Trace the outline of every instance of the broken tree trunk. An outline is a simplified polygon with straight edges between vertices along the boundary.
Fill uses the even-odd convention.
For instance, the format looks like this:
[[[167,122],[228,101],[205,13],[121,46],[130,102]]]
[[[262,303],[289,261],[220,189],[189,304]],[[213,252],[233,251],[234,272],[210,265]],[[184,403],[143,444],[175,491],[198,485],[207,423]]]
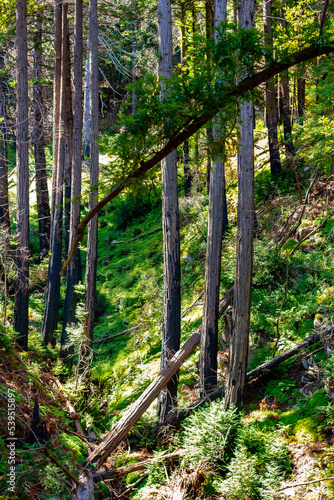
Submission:
[[[187,341],[179,351],[172,357],[154,380],[138,399],[133,403],[120,420],[88,457],[88,462],[97,462],[98,467],[102,464],[112,451],[122,440],[139,419],[169,381],[178,371],[180,367],[200,343],[201,335],[201,326]],[[233,294],[233,286],[227,293],[220,303],[219,308],[219,316],[221,316],[231,302]]]
[[[283,362],[299,352],[301,350],[311,345],[320,340],[319,334],[315,334],[304,340],[285,352],[264,363],[247,373],[246,376],[247,383],[251,382],[255,379],[267,373],[279,364]],[[162,428],[167,426],[174,426],[179,422],[188,417],[193,411],[202,406],[207,402],[211,402],[223,397],[225,392],[224,386],[221,386],[215,391],[203,398],[200,398],[193,403],[191,407],[186,408],[178,412],[173,413],[162,423],[153,428],[149,434],[153,434],[157,432]]]
[[[80,474],[79,483],[75,492],[72,498],[74,500],[94,500],[94,490],[93,475],[91,470],[85,470]]]
[[[144,461],[131,464],[99,473],[93,473],[93,481],[96,482],[103,481],[107,479],[110,480],[115,479],[140,470],[144,470],[147,465],[153,462],[168,459],[175,459],[179,458],[182,453],[182,449],[181,451],[177,451],[163,456],[154,457],[151,459],[144,460]]]

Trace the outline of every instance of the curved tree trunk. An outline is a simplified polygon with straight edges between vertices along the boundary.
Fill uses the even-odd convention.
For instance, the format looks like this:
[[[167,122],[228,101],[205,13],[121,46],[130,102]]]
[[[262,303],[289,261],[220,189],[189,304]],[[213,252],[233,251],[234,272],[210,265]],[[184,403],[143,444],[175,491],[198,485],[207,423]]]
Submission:
[[[224,162],[222,158],[217,158],[212,163],[210,178],[209,201],[208,230],[205,275],[205,288],[203,312],[203,324],[201,340],[201,347],[200,370],[201,393],[203,396],[207,392],[212,390],[217,384],[217,361],[218,339],[218,312],[221,264],[222,236],[226,230],[227,224],[227,220],[224,216],[224,205],[226,205],[225,184]],[[215,26],[226,21],[227,11],[227,7],[226,0],[216,0],[215,5]],[[214,141],[220,139],[221,135],[221,129],[218,117],[213,120],[213,137]]]
[[[16,88],[17,92],[17,149],[16,154],[17,176],[17,231],[19,238],[19,247],[17,251],[17,267],[15,293],[14,320],[14,328],[19,334],[19,344],[26,351],[28,347],[28,324],[29,288],[29,171],[28,148],[29,141],[28,132],[28,80],[27,39],[27,5],[26,0],[17,0],[16,5],[16,38],[17,60],[17,84]]]
[[[161,162],[162,180],[162,212],[163,234],[164,277],[163,317],[162,336],[161,369],[165,367],[168,361],[180,347],[181,298],[180,293],[180,245],[178,195],[176,152],[175,150]],[[171,0],[158,0],[158,27],[159,49],[161,56],[159,60],[159,75],[165,78],[173,77],[172,42]],[[166,416],[176,404],[177,392],[178,374],[177,372],[168,383],[165,391],[160,394],[158,404],[158,414],[160,420],[164,420]]]
[[[237,227],[236,272],[235,277],[232,327],[226,385],[227,390],[226,405],[234,404],[241,408],[246,380],[246,373],[248,353],[252,280],[253,256],[254,197],[254,165],[253,122],[253,105],[251,101],[243,103],[240,107],[240,130],[238,164],[238,204]],[[252,14],[254,10],[254,0],[241,0],[240,19],[240,26],[249,29],[253,27]]]

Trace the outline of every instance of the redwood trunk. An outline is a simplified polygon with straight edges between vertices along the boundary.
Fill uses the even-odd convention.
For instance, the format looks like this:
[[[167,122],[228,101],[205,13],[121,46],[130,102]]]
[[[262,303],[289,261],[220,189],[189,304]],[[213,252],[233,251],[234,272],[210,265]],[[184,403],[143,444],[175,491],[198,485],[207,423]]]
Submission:
[[[99,170],[99,155],[97,142],[99,134],[98,126],[99,122],[98,117],[99,108],[98,61],[98,21],[97,0],[90,0],[89,20],[90,40],[90,59],[91,63],[90,80],[90,182],[91,186],[90,201],[90,210],[96,205],[98,193],[97,189]],[[98,217],[97,214],[90,222],[88,232],[85,285],[85,309],[86,313],[84,326],[85,330],[85,344],[88,349],[91,349],[92,345],[95,310],[96,277],[97,259],[98,218]]]
[[[19,334],[18,340],[21,347],[26,351],[28,347],[28,328],[29,282],[29,171],[28,148],[29,141],[28,130],[28,80],[27,39],[27,7],[26,0],[17,0],[16,5],[16,39],[17,61],[16,75],[17,83],[17,134],[16,138],[17,144],[16,157],[17,179],[17,231],[19,238],[19,246],[17,252],[17,266],[15,296],[14,317],[14,328]]]
[[[41,12],[38,12],[35,28],[34,53],[34,76],[35,80],[33,92],[34,122],[33,140],[36,177],[37,208],[39,228],[40,258],[42,259],[48,255],[50,239],[50,209],[46,167],[45,148],[44,117],[42,112],[44,108],[43,89],[40,79],[42,78],[42,61],[43,57],[41,48],[42,44],[42,29]]]
[[[9,202],[8,191],[8,177],[7,154],[7,128],[6,105],[6,99],[7,91],[4,77],[0,77],[0,227],[10,232]],[[0,51],[0,70],[4,70],[4,59],[2,54]]]
[[[268,131],[268,138],[270,158],[271,174],[275,177],[281,173],[281,167],[278,138],[278,116],[276,92],[275,78],[272,78],[266,82],[266,120]],[[272,23],[272,15],[271,2],[264,0],[263,8],[264,16],[264,30],[266,37],[266,41],[272,48],[273,44]]]
[[[297,91],[298,107],[297,109],[298,113],[297,113],[300,118],[304,116],[305,110],[305,89],[306,91],[305,77],[299,77],[297,81]]]
[[[238,165],[238,204],[237,227],[236,268],[234,291],[233,320],[229,352],[228,371],[226,385],[227,389],[226,402],[227,406],[234,404],[241,408],[246,380],[246,373],[248,353],[252,280],[253,256],[254,199],[254,179],[253,104],[249,100],[240,106],[240,131]],[[254,0],[242,0],[240,12],[240,26],[250,30],[253,26],[252,14],[254,10]]]
[[[64,132],[65,128],[66,98],[66,87],[67,77],[66,72],[68,65],[66,58],[68,54],[67,43],[67,12],[68,4],[64,3],[60,0],[56,0],[55,9],[55,50],[54,117],[54,133],[53,142],[54,146],[53,183],[53,198],[51,229],[50,244],[50,253],[45,307],[42,331],[42,336],[45,344],[55,344],[54,333],[57,327],[60,290],[60,276],[62,249],[63,215],[63,193],[64,161],[65,153],[64,149],[65,141]]]
[[[210,176],[209,205],[207,244],[205,276],[205,288],[203,312],[203,325],[201,341],[200,375],[201,389],[202,396],[203,395],[217,385],[217,362],[218,340],[218,312],[221,264],[222,236],[226,229],[227,221],[224,217],[224,205],[226,205],[224,163],[223,158],[216,158],[212,163],[212,168]],[[215,5],[215,25],[217,26],[222,22],[226,21],[227,8],[226,0],[216,0]],[[214,141],[220,139],[221,133],[218,118],[215,118],[213,122],[213,137]]]
[[[172,151],[161,163],[162,181],[162,214],[163,236],[164,271],[163,323],[162,334],[161,368],[165,367],[168,362],[179,348],[180,344],[181,299],[180,292],[180,247],[179,224],[178,192],[176,151]],[[172,42],[171,0],[158,0],[158,27],[159,49],[161,56],[159,60],[159,75],[166,79],[173,77]],[[159,397],[158,410],[159,419],[164,420],[166,416],[176,404],[177,395],[178,373],[176,372],[172,379],[168,383],[166,389]]]
[[[83,92],[82,77],[83,55],[83,5],[82,0],[76,0],[75,9],[74,48],[74,56],[73,71],[74,75],[73,88],[73,151],[71,185],[71,214],[70,223],[69,246],[71,247],[75,238],[76,228],[80,222],[81,171],[82,139],[83,116],[82,107]],[[77,295],[74,288],[81,280],[81,269],[80,250],[76,248],[76,253],[67,270],[66,293],[64,308],[64,314],[61,344],[61,356],[64,361],[67,357],[67,350],[65,346],[67,342],[67,326],[75,322],[75,313],[77,302]]]

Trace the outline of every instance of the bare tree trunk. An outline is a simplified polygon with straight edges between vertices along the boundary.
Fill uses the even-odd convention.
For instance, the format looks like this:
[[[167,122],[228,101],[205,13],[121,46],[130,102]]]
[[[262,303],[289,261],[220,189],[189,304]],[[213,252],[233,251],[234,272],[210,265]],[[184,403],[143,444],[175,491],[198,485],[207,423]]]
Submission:
[[[191,196],[191,187],[192,181],[190,169],[189,164],[189,143],[187,139],[183,144],[183,155],[184,177],[184,184],[185,196],[187,197]],[[181,8],[181,67],[185,66],[186,58],[186,52],[185,31],[185,15],[186,17],[185,5],[186,4],[182,3]]]
[[[19,236],[19,247],[17,251],[17,267],[15,297],[14,316],[14,328],[19,334],[19,344],[26,351],[28,347],[28,325],[29,289],[29,170],[28,147],[29,142],[28,131],[28,74],[27,45],[27,7],[26,0],[17,0],[16,5],[16,19],[17,81],[17,138],[16,162],[17,168],[17,232]]]
[[[97,0],[90,0],[89,20],[90,40],[90,59],[91,63],[90,96],[90,180],[91,187],[90,198],[90,210],[96,205],[98,193],[99,157],[98,147],[97,143],[99,134],[99,92],[98,69],[98,23]],[[84,323],[85,335],[85,348],[90,350],[92,346],[94,320],[95,312],[96,273],[97,261],[98,217],[97,214],[90,222],[88,232],[85,285],[85,308],[86,314]],[[88,353],[85,353],[84,359]]]
[[[200,375],[201,391],[202,395],[211,390],[217,385],[217,361],[218,339],[218,312],[221,264],[222,235],[226,231],[227,221],[224,217],[224,203],[226,205],[224,163],[223,158],[217,158],[212,163],[212,168],[210,176],[209,205],[207,245],[205,275],[205,289],[203,311],[203,325],[201,341]],[[227,11],[227,7],[226,0],[215,0],[215,26],[226,21]],[[220,123],[217,117],[213,120],[213,137],[214,141],[219,139],[221,135],[221,130]]]
[[[245,102],[240,107],[240,131],[238,165],[238,205],[237,228],[236,269],[234,292],[233,321],[229,353],[228,371],[226,384],[227,390],[226,405],[236,404],[240,408],[242,404],[246,379],[246,373],[248,353],[252,280],[253,256],[254,197],[254,178],[253,107],[252,102]],[[253,27],[252,14],[254,10],[254,0],[242,0],[240,12],[240,27],[249,29]]]
[[[90,142],[90,135],[89,137],[90,129],[89,119],[90,115],[90,55],[88,50],[86,62],[86,83],[85,88],[84,111],[84,129],[83,152],[83,156],[88,159],[90,154],[89,148]],[[88,42],[89,44],[89,39]]]
[[[177,177],[176,151],[174,151],[161,162],[162,180],[162,203],[163,237],[164,269],[163,327],[162,332],[161,370],[165,367],[167,363],[179,348],[180,344],[181,299],[180,292],[180,247],[179,224],[178,192]],[[173,74],[172,45],[172,25],[170,0],[158,0],[158,27],[159,49],[161,56],[159,60],[159,75],[165,78],[170,78]],[[177,394],[178,373],[176,373],[167,385],[166,391],[161,392],[158,403],[158,414],[160,420],[164,420],[166,416],[176,404]]]
[[[275,78],[272,78],[266,82],[266,122],[268,130],[268,137],[270,158],[271,174],[275,177],[281,173],[281,167],[278,138],[278,117],[276,93]],[[271,2],[264,0],[263,4],[264,22],[264,30],[266,37],[266,41],[272,48],[273,44]]]
[[[298,112],[297,113],[298,117],[302,118],[304,116],[305,110],[305,87],[306,89],[305,77],[299,77],[297,81],[297,89],[298,109],[297,107]]]
[[[280,79],[280,86],[281,106],[283,123],[284,133],[284,138],[287,162],[291,163],[295,154],[295,150],[292,138],[291,112],[290,103],[290,94],[289,75],[288,70],[281,72]],[[284,17],[284,13],[282,9],[281,10],[280,17],[282,18],[281,25],[284,29],[286,26],[286,21]]]
[[[67,39],[67,15],[68,3],[62,3],[62,0],[56,0],[55,7],[55,53],[54,96],[54,132],[53,141],[54,147],[53,170],[53,196],[51,228],[50,239],[50,253],[45,307],[42,330],[42,336],[45,344],[55,344],[54,333],[57,327],[60,289],[60,276],[62,249],[63,215],[63,193],[64,165],[65,153],[64,149],[65,143],[65,129],[66,107],[67,72],[68,64],[65,58],[68,56]]]
[[[206,37],[208,41],[213,38],[214,30],[214,0],[205,0],[206,32]],[[210,180],[212,161],[208,151],[207,163],[206,178],[206,185],[207,193],[209,193],[210,187]],[[207,130],[207,139],[208,145],[212,141],[213,137],[213,130],[211,125]],[[211,66],[210,54],[208,50],[207,57],[207,64]]]
[[[132,83],[134,84],[136,80],[136,72],[137,56],[136,51],[137,53],[136,40],[136,21],[135,17],[132,23]],[[132,113],[133,115],[136,111],[136,96],[135,89],[133,89],[132,92]],[[135,0],[131,0],[132,9],[133,17],[136,16],[135,7],[136,7],[135,2]]]
[[[42,12],[38,11],[35,27],[34,50],[34,77],[36,80],[34,84],[33,95],[34,119],[33,141],[36,177],[37,210],[38,216],[40,252],[40,258],[42,259],[48,255],[50,239],[50,225],[51,221],[50,214],[49,196],[47,178],[45,152],[44,120],[43,113],[44,109],[43,88],[40,80],[42,77],[42,61],[43,57],[41,48],[42,44]]]
[[[82,77],[83,53],[83,5],[82,0],[76,0],[75,9],[74,48],[74,64],[73,99],[73,152],[72,165],[71,188],[71,212],[69,242],[71,248],[76,234],[76,228],[80,222],[81,171],[82,141],[83,114],[82,109],[83,92]],[[77,302],[77,295],[74,288],[81,280],[81,269],[80,250],[76,248],[76,252],[67,270],[66,293],[64,308],[64,313],[61,346],[61,359],[67,360],[67,350],[65,346],[67,342],[67,326],[75,322],[75,313]]]
[[[0,77],[0,227],[10,233],[9,201],[8,190],[8,175],[7,152],[7,128],[6,105],[6,99],[7,91],[5,81],[3,77]],[[2,53],[0,51],[0,70],[3,70],[5,66]]]

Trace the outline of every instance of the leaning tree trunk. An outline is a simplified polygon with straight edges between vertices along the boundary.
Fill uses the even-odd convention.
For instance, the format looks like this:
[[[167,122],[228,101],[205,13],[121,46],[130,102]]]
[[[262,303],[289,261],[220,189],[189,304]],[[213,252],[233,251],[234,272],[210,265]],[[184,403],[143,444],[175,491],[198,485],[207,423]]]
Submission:
[[[164,271],[163,316],[162,336],[161,369],[165,367],[169,360],[179,348],[180,344],[181,299],[180,292],[180,250],[179,219],[176,151],[172,151],[161,163],[162,179],[162,214],[163,236]],[[158,0],[158,32],[160,57],[159,62],[159,75],[165,78],[173,77],[172,42],[171,0]],[[160,420],[164,420],[166,416],[176,404],[177,394],[178,373],[168,382],[166,390],[161,393],[158,402],[158,414]],[[165,88],[162,82],[163,92]]]
[[[54,96],[54,131],[53,142],[54,146],[53,171],[53,183],[51,232],[50,237],[50,253],[45,307],[42,331],[42,336],[45,344],[55,344],[54,333],[57,327],[60,292],[60,276],[62,249],[62,242],[63,196],[64,158],[64,142],[65,125],[67,77],[66,72],[68,65],[66,58],[68,56],[67,39],[67,17],[68,3],[62,3],[62,0],[56,0],[55,7],[55,53]]]
[[[246,374],[249,338],[251,294],[252,286],[254,205],[254,178],[253,123],[253,103],[249,101],[240,105],[240,130],[238,164],[238,205],[237,228],[236,269],[234,291],[233,320],[230,344],[226,386],[227,387],[226,406],[234,404],[241,408],[246,380]],[[254,0],[242,0],[240,12],[240,27],[249,29],[253,28],[253,21],[252,14],[254,10]]]
[[[19,334],[19,344],[26,351],[28,347],[28,324],[29,288],[29,171],[28,148],[29,141],[28,134],[28,80],[27,39],[27,5],[26,0],[17,0],[16,5],[16,34],[17,66],[16,70],[17,74],[17,132],[16,141],[17,145],[16,156],[17,180],[17,231],[19,239],[19,246],[17,252],[17,268],[15,290],[14,321],[14,328]]]
[[[98,191],[97,189],[99,170],[99,155],[97,142],[99,134],[98,126],[99,124],[99,92],[98,69],[98,21],[97,0],[90,0],[89,19],[90,43],[90,59],[91,63],[90,80],[90,182],[91,186],[90,199],[90,210],[93,209],[97,202]],[[85,316],[84,325],[85,343],[81,358],[81,369],[84,365],[86,359],[87,360],[92,347],[94,319],[95,313],[96,274],[97,264],[97,249],[98,227],[98,214],[89,222],[87,248],[85,287]]]
[[[281,172],[281,167],[278,138],[278,117],[276,93],[275,78],[272,78],[266,82],[266,120],[268,131],[269,152],[270,156],[271,175],[274,177],[278,176]],[[264,20],[264,30],[266,37],[266,43],[273,47],[272,20],[272,15],[271,2],[264,0],[263,6]]]
[[[82,109],[83,92],[82,77],[83,55],[83,4],[82,0],[76,0],[75,9],[74,46],[73,78],[73,150],[72,165],[71,188],[71,209],[69,243],[69,247],[71,247],[76,235],[76,228],[80,222],[81,171],[82,141],[83,114]],[[64,308],[63,326],[61,344],[61,359],[67,360],[67,351],[66,347],[67,339],[67,326],[75,322],[75,313],[77,302],[77,295],[74,288],[81,280],[81,271],[80,250],[77,248],[74,256],[67,269],[66,282],[66,294]]]
[[[203,312],[203,324],[201,342],[200,373],[201,394],[204,395],[215,387],[217,383],[217,361],[218,339],[218,312],[221,264],[222,235],[226,230],[228,220],[224,217],[226,200],[225,191],[225,182],[224,163],[223,158],[216,158],[212,163],[212,167],[210,176],[209,205],[206,261],[205,274],[205,288]],[[215,0],[215,26],[226,21],[227,11],[227,7],[226,0]],[[213,139],[215,141],[221,138],[221,127],[218,117],[213,120]]]
[[[41,18],[42,14],[40,10],[37,14],[37,18],[35,26],[34,51],[34,75],[35,81],[33,91],[34,125],[33,136],[34,153],[36,177],[37,208],[39,229],[40,259],[42,259],[48,255],[50,239],[50,210],[46,168],[45,147],[44,121],[43,112],[44,107],[43,98],[43,88],[40,82],[42,75],[42,62],[43,58],[42,51],[42,23]]]
[[[8,189],[8,175],[7,152],[7,128],[6,105],[6,97],[7,91],[4,77],[0,75],[0,227],[8,233],[10,229],[9,202]],[[0,70],[4,70],[5,65],[3,55],[0,51]]]

